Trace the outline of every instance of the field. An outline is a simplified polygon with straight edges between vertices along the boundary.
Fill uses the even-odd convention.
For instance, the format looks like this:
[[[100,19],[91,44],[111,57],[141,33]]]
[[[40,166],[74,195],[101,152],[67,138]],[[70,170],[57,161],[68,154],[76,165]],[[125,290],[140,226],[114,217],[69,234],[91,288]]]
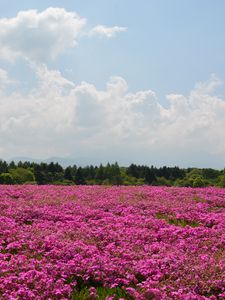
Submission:
[[[187,300],[202,299],[225,299],[225,189],[211,188],[194,189],[190,188],[148,187],[119,187],[85,186],[68,187],[54,186],[6,186],[0,186],[0,299],[6,300],[21,299],[78,299],[183,299]]]

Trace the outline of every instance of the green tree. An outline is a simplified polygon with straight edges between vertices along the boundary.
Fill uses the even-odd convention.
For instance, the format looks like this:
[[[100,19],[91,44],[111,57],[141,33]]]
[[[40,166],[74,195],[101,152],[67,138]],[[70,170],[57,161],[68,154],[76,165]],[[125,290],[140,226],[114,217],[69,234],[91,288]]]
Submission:
[[[217,170],[210,168],[204,168],[206,169],[202,169],[202,174],[205,179],[215,179],[219,177],[221,173],[219,170]]]
[[[119,166],[117,162],[116,161],[113,165],[112,163],[111,170],[111,176],[112,176],[110,181],[112,182],[110,183],[117,185],[121,185],[122,183],[122,179],[121,172]]]
[[[195,177],[193,181],[193,187],[204,187],[205,185],[204,179],[200,176],[196,177]]]
[[[96,175],[96,179],[100,181],[103,181],[105,179],[105,175],[104,168],[102,164],[101,163],[97,170]]]
[[[8,171],[8,165],[6,161],[0,160],[0,174],[3,173],[7,173]]]
[[[38,185],[42,185],[46,183],[44,172],[42,171],[41,170],[40,166],[36,166],[35,170],[34,171],[35,179]]]
[[[14,182],[18,184],[29,182],[34,182],[35,180],[34,174],[32,170],[31,169],[27,169],[19,167],[18,168],[9,170],[9,174],[10,173],[12,177]]]
[[[64,172],[64,179],[72,181],[73,179],[71,167],[67,167]]]
[[[135,164],[131,164],[127,169],[127,175],[134,177],[139,178],[138,168]]]
[[[156,182],[156,177],[153,171],[148,167],[145,168],[145,173],[144,180],[146,184],[152,184],[155,180]]]
[[[154,181],[154,185],[161,186],[171,186],[172,184],[172,182],[164,177],[163,176],[161,177],[157,177],[157,179],[158,180]]]
[[[224,188],[225,186],[225,174],[223,174],[223,175],[219,177],[219,179],[218,186]]]
[[[96,174],[95,169],[93,165],[92,164],[89,168],[87,178],[89,180],[94,180]]]
[[[16,167],[16,165],[14,161],[11,161],[9,164],[8,168],[11,169],[15,169]]]
[[[75,180],[74,180],[77,185],[82,185],[86,184],[83,174],[82,169],[80,166],[77,170],[75,177]]]
[[[12,175],[8,173],[2,173],[0,176],[0,184],[13,184],[14,182]]]

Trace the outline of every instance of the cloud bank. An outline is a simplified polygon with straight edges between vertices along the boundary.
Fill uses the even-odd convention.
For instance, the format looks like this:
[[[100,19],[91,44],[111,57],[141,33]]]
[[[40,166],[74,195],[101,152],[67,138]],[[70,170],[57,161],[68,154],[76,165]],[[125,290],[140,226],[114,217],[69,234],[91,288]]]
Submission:
[[[188,96],[173,94],[167,96],[169,106],[165,107],[160,104],[155,93],[150,90],[133,93],[129,92],[128,83],[122,77],[113,77],[109,79],[104,90],[98,90],[94,85],[84,82],[77,85],[63,77],[59,71],[49,70],[45,65],[35,67],[38,85],[24,96],[18,91],[7,95],[2,86],[0,92],[0,131],[1,141],[0,156],[8,157],[17,155],[39,157],[43,158],[51,156],[66,156],[83,155],[90,156],[90,153],[107,153],[112,156],[119,149],[122,156],[127,154],[148,155],[153,159],[164,152],[173,153],[182,153],[181,157],[184,157],[185,153],[194,154],[197,149],[201,149],[203,155],[225,155],[225,142],[224,138],[225,126],[224,118],[225,114],[225,104],[224,100],[214,95],[216,88],[221,82],[214,76],[206,83],[196,85],[190,92]],[[0,74],[4,74],[3,78],[8,78],[2,70]]]
[[[124,78],[117,76],[111,77],[105,85],[104,89],[100,90],[94,85],[87,82],[76,84],[64,77],[59,70],[50,70],[47,63],[76,45],[87,20],[73,12],[69,12],[61,8],[49,8],[41,12],[34,10],[19,12],[15,18],[0,19],[0,59],[13,61],[17,59],[28,61],[32,71],[36,77],[36,83],[24,92],[8,74],[6,69],[0,67],[0,157],[5,158],[16,156],[26,156],[36,158],[45,158],[53,156],[88,157],[98,157],[99,161],[116,160],[122,163],[139,162],[137,163],[183,165],[209,166],[212,159],[212,166],[223,166],[222,158],[225,154],[225,141],[224,137],[225,127],[225,101],[220,97],[216,96],[216,89],[222,82],[213,74],[208,82],[198,84],[190,91],[188,95],[174,94],[167,95],[167,106],[162,105],[154,91],[150,90],[142,90],[131,93],[128,84]],[[108,27],[99,25],[90,30],[90,35],[96,36],[113,37],[119,32],[126,31],[125,27]]]

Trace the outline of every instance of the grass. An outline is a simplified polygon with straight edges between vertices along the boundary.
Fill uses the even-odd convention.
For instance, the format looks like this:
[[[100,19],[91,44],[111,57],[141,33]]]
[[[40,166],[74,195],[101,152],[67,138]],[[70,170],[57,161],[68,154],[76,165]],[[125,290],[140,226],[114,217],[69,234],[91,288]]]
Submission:
[[[198,196],[195,196],[192,198],[195,202],[200,203],[206,203],[208,202],[204,199]]]
[[[201,225],[196,221],[190,221],[183,219],[178,219],[174,216],[173,215],[169,215],[162,213],[157,213],[156,216],[157,219],[163,219],[169,224],[182,227],[188,226],[195,227],[197,227]]]
[[[104,299],[108,296],[114,296],[113,300],[118,300],[121,298],[132,300],[133,298],[127,294],[125,290],[119,287],[115,288],[99,287],[96,288],[96,289],[98,297],[95,299],[102,300],[106,300]],[[72,295],[71,300],[88,300],[90,299],[90,295],[89,290],[87,287],[83,287],[81,290],[76,292]]]
[[[96,293],[97,295],[96,299],[101,300],[105,300],[107,296],[113,296],[114,298],[112,299],[117,300],[121,298],[123,298],[129,300],[134,300],[134,298],[127,294],[127,292],[121,287],[110,288],[108,287],[103,287],[103,286],[102,282],[96,282],[95,280],[91,279],[90,279],[86,282],[80,277],[75,277],[67,278],[67,283],[68,283],[72,282],[75,278],[77,284],[74,288],[74,292],[72,292],[70,299],[71,300],[88,300],[92,299],[90,296],[90,290],[89,292],[90,287],[94,287],[96,289]]]

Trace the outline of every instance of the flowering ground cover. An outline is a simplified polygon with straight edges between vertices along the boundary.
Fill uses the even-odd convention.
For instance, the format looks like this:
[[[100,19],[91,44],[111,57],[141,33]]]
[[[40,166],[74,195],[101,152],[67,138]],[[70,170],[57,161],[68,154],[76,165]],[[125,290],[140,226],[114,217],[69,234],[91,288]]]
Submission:
[[[150,187],[119,187],[85,186],[66,187],[58,186],[29,186],[0,186],[0,299],[36,299],[169,299],[225,299],[225,189],[209,188],[198,189],[186,188]]]

